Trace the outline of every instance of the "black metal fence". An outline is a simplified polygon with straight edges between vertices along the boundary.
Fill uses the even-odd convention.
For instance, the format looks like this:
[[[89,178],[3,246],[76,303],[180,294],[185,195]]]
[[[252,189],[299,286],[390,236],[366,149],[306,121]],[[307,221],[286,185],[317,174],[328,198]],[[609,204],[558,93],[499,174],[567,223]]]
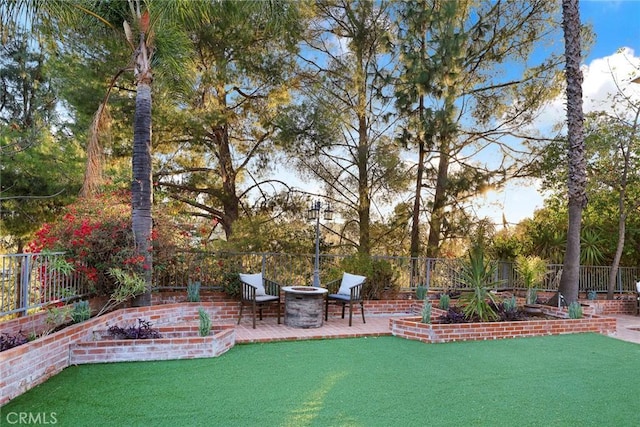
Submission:
[[[304,285],[313,283],[314,256],[273,253],[236,253],[184,252],[176,255],[168,265],[157,265],[154,269],[154,289],[186,289],[189,282],[201,282],[201,289],[222,289],[229,273],[246,272],[262,272],[266,277],[285,285]],[[76,274],[64,275],[52,267],[57,258],[62,258],[63,253],[0,255],[0,321],[5,315],[23,314],[55,302],[81,297],[89,294],[89,285]],[[460,278],[463,259],[441,259],[383,256],[372,256],[373,261],[386,264],[386,269],[392,273],[394,284],[401,290],[413,290],[420,285],[439,290],[462,290],[466,288]],[[581,266],[580,270],[579,287],[580,292],[606,292],[608,287],[610,267]],[[511,262],[499,262],[495,271],[495,289],[519,289],[523,287]],[[340,277],[346,256],[320,255],[321,283]],[[615,293],[636,292],[635,282],[640,278],[640,268],[622,267],[618,270]],[[550,265],[541,290],[557,291],[562,271],[562,265]]]
[[[5,316],[17,314],[21,315],[53,303],[66,301],[84,296],[89,294],[89,287],[79,274],[73,272],[66,274],[57,267],[60,260],[64,260],[63,253],[49,253],[35,254],[28,253],[24,254],[0,255],[0,320]]]

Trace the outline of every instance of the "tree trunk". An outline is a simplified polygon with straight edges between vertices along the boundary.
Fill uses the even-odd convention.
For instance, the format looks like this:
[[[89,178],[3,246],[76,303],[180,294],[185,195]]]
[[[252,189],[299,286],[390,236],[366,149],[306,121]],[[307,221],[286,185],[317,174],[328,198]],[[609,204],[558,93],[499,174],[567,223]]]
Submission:
[[[136,105],[134,124],[134,137],[132,163],[133,178],[131,187],[132,207],[132,227],[134,238],[136,255],[144,257],[143,273],[146,284],[147,291],[134,301],[134,305],[150,305],[151,301],[152,274],[153,260],[150,248],[151,244],[152,222],[152,170],[151,147],[152,126],[151,115],[151,91],[150,80],[144,79],[137,84]]]
[[[415,192],[415,197],[412,215],[412,227],[411,232],[410,255],[412,257],[420,257],[420,218],[421,196],[421,191],[423,183],[425,148],[425,144],[421,137],[418,143],[419,152],[417,170],[417,174]]]
[[[359,196],[359,205],[358,209],[359,219],[359,240],[358,253],[369,255],[371,246],[370,241],[370,203],[368,173],[368,155],[369,146],[367,134],[367,124],[364,115],[359,118],[359,135],[358,158],[359,180],[358,178]]]
[[[623,251],[625,239],[626,225],[626,213],[621,210],[618,227],[618,240],[614,257],[610,270],[608,287],[607,292],[607,299],[612,300],[613,298],[616,285],[619,266]],[[624,209],[624,192],[621,192],[620,198],[621,202],[621,209]]]
[[[449,156],[448,158],[449,148],[445,137],[440,144],[440,155],[433,206],[431,214],[428,240],[426,254],[427,258],[438,258],[439,254],[439,250],[441,230],[445,212],[444,210],[447,198],[447,191]]]
[[[569,220],[567,236],[567,247],[564,259],[564,269],[559,288],[568,303],[577,301],[579,285],[580,240],[582,212],[587,203],[586,190],[586,167],[584,155],[584,143],[583,126],[584,118],[582,106],[582,86],[583,76],[580,68],[581,58],[581,44],[579,4],[578,0],[563,0],[562,4],[563,12],[563,24],[565,43],[565,54],[566,64],[565,68],[567,103],[568,148],[569,169],[568,186],[568,206]]]
[[[629,139],[629,143],[626,149],[622,142],[620,142],[620,147],[624,160],[623,168],[620,185],[620,191],[618,201],[619,216],[618,233],[618,241],[614,257],[611,268],[607,293],[607,299],[612,300],[617,282],[617,276],[620,262],[624,247],[626,229],[627,209],[625,201],[627,192],[628,178],[633,141],[635,137],[638,127],[638,120],[640,117],[640,106],[636,112]]]

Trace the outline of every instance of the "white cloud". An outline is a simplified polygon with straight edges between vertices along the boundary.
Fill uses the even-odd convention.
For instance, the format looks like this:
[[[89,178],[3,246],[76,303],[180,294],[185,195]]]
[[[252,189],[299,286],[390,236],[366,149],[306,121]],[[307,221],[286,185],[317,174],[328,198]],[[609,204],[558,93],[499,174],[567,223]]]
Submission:
[[[640,84],[632,84],[631,80],[640,76],[640,58],[632,49],[625,47],[610,55],[603,58],[597,58],[582,67],[584,79],[583,84],[583,109],[585,113],[596,111],[615,111],[619,114],[630,113],[628,105],[622,102],[614,102],[613,97],[618,91],[618,87],[627,96],[640,104]],[[496,192],[491,192],[479,200],[476,206],[477,213],[481,216],[488,216],[498,225],[502,223],[502,217],[503,213],[509,223],[516,223],[527,217],[531,217],[534,211],[543,206],[543,197],[539,190],[539,182],[530,183],[510,184],[504,189]],[[566,99],[564,94],[551,101],[543,108],[533,127],[543,133],[547,132],[547,136],[553,136],[552,129],[559,124],[563,124],[566,120]]]

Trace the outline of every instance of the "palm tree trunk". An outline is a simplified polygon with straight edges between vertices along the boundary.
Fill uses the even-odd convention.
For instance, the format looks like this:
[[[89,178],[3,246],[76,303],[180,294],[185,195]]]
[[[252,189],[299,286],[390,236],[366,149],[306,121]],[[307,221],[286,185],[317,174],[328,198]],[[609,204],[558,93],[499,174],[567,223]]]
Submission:
[[[564,271],[560,282],[559,289],[568,303],[577,301],[579,285],[580,240],[582,212],[587,203],[586,190],[586,166],[584,154],[584,139],[583,130],[584,116],[582,106],[582,86],[583,76],[580,68],[581,58],[581,45],[579,5],[578,0],[562,0],[566,63],[565,67],[567,102],[568,149],[569,167],[568,190],[568,209],[569,219],[567,237],[567,247],[564,260]]]
[[[152,217],[152,183],[151,138],[152,132],[151,109],[151,89],[150,82],[145,79],[139,82],[137,86],[135,118],[134,119],[134,138],[132,162],[133,176],[131,189],[132,195],[132,228],[134,236],[136,255],[144,257],[143,273],[148,290],[134,301],[134,305],[150,305],[151,301],[152,271],[153,262],[151,249]]]

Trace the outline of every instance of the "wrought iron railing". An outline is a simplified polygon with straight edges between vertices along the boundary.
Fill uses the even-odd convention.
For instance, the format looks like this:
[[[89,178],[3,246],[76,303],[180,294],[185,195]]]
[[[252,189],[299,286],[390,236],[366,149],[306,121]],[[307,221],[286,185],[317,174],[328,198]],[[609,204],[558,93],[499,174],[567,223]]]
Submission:
[[[63,302],[81,297],[90,293],[86,282],[75,272],[66,273],[57,268],[59,261],[64,259],[62,253],[53,253],[0,255],[0,317],[23,314],[57,302]]]
[[[201,289],[222,289],[229,273],[246,272],[261,272],[267,277],[284,285],[312,284],[314,267],[314,256],[276,253],[239,253],[186,251],[177,254],[167,265],[154,265],[154,289],[186,289],[189,282],[201,282]],[[53,268],[57,258],[63,258],[63,253],[36,254],[0,255],[0,320],[7,315],[21,315],[59,301],[66,301],[88,295],[90,290],[88,284],[76,273],[66,275]],[[463,259],[443,259],[384,256],[372,256],[373,261],[384,262],[392,272],[394,284],[401,290],[410,291],[421,285],[438,290],[465,290],[465,285],[460,278]],[[589,291],[606,292],[608,287],[610,267],[580,266],[579,291],[585,293]],[[521,285],[513,264],[509,262],[498,262],[495,272],[496,289],[521,289]],[[342,273],[341,266],[347,256],[320,254],[321,284],[336,278]],[[635,282],[640,278],[640,268],[620,267],[617,275],[615,293],[636,292]],[[540,290],[554,291],[558,289],[563,265],[549,265],[547,275]]]

